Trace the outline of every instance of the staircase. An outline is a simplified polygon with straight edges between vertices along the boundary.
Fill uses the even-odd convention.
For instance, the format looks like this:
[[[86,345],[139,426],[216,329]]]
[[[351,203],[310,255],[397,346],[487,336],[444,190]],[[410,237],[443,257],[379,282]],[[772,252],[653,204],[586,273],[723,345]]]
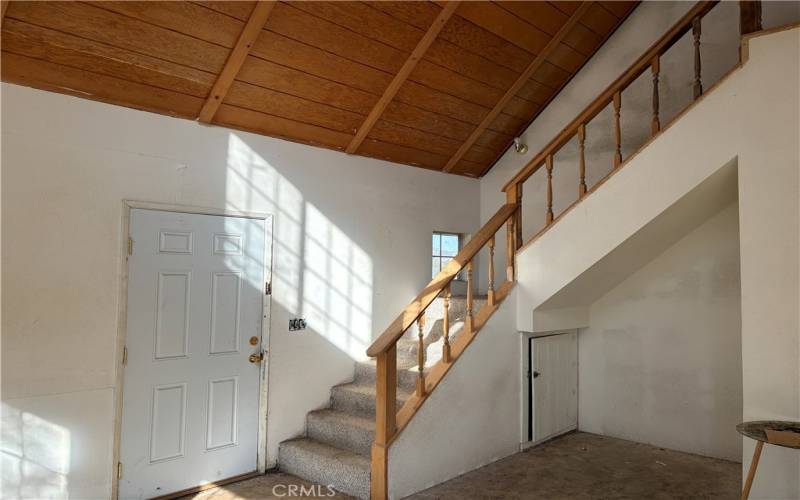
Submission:
[[[553,275],[553,263],[576,266],[564,245],[548,247],[545,257],[531,258],[533,245],[554,228],[570,229],[567,215],[579,204],[600,198],[604,193],[596,194],[608,179],[622,171],[636,155],[623,157],[621,109],[622,93],[647,71],[652,78],[652,108],[649,123],[649,137],[641,152],[671,126],[660,117],[659,83],[662,57],[681,37],[691,34],[694,51],[693,99],[686,109],[699,102],[705,93],[701,71],[701,22],[718,1],[698,2],[622,75],[609,86],[503,187],[507,201],[443,269],[402,311],[366,351],[374,361],[357,363],[353,382],[333,387],[330,407],[308,413],[306,435],[280,444],[278,463],[281,470],[360,498],[389,499],[389,449],[516,285],[520,282],[516,305],[535,303],[537,290],[529,290],[539,275]],[[613,168],[604,178],[591,184],[586,177],[586,129],[604,109],[613,109]],[[578,198],[559,214],[554,212],[553,187],[554,157],[571,141],[578,143]],[[539,169],[546,170],[544,228],[523,242],[523,186]],[[473,262],[483,248],[488,249],[488,293],[485,299],[474,299]],[[760,31],[760,2],[742,2],[740,34]],[[613,219],[604,224],[594,224],[578,233],[612,248],[625,241],[611,242],[608,231],[600,233],[597,228],[615,227],[627,231],[624,221]],[[663,172],[675,171],[674,150],[659,155],[668,163],[643,183],[663,194],[668,184]],[[494,260],[496,239],[505,225],[505,268],[496,281]],[[467,296],[449,298],[452,280],[466,273]],[[619,187],[605,189],[605,195],[619,201]],[[423,433],[414,438],[422,453],[428,435]],[[402,492],[406,495],[427,485],[418,482]],[[614,184],[623,186],[630,175],[622,174]],[[604,257],[598,249],[592,263]],[[566,283],[555,283],[551,288],[556,291]],[[651,218],[658,214],[634,214]],[[635,199],[632,206],[643,207]],[[572,218],[592,220],[590,216]]]
[[[355,377],[352,382],[336,386],[332,389],[330,407],[311,412],[307,416],[306,435],[280,443],[278,462],[280,470],[322,485],[331,485],[338,491],[360,498],[370,498],[370,452],[375,434],[376,394],[376,364],[372,361],[356,363]],[[411,328],[397,343],[397,382],[396,404],[399,409],[414,392],[418,373],[418,332]],[[443,337],[444,299],[437,297],[428,309],[428,320],[424,328],[423,341],[426,352],[426,367],[438,360],[442,351]],[[455,340],[462,331],[467,313],[467,297],[451,297],[449,303],[450,339]],[[480,308],[487,300],[487,296],[473,298],[474,307]]]

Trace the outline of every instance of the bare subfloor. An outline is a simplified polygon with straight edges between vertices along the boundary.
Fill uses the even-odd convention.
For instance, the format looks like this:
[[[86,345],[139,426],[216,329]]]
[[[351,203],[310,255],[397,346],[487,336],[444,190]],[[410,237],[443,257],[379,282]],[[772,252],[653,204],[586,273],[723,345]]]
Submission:
[[[663,449],[643,444],[585,433],[573,433],[470,472],[412,496],[411,500],[454,499],[542,499],[721,499],[738,498],[740,493],[741,464]],[[307,489],[301,493],[300,486],[311,488],[311,483],[287,474],[275,473],[206,491],[186,498],[209,500],[271,499],[292,497],[313,498],[330,498],[325,487],[317,486],[314,495]],[[290,485],[295,485],[295,495],[289,494]],[[340,494],[334,498],[351,498]]]
[[[412,496],[412,500],[451,499],[685,499],[723,499],[739,498],[740,492],[741,464],[733,462],[668,450],[643,444],[586,433],[573,433],[514,455],[458,477]]]

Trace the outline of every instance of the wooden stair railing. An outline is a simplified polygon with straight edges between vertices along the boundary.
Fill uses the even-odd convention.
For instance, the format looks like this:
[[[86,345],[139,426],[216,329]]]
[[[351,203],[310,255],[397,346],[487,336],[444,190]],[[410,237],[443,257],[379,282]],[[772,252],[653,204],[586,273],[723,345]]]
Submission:
[[[375,440],[372,449],[371,472],[371,499],[387,499],[387,459],[390,446],[473,339],[512,288],[514,279],[514,252],[513,240],[516,205],[507,203],[488,221],[446,266],[400,314],[367,350],[367,355],[377,359]],[[397,342],[416,322],[418,330],[418,371],[415,392],[398,412],[396,408],[397,374]],[[426,347],[423,340],[423,330],[426,309],[440,295],[444,296],[443,343],[442,357],[426,374],[424,370]],[[451,281],[465,268],[467,277],[466,315],[464,328],[456,339],[451,341],[448,313]],[[489,247],[487,303],[477,312],[473,311],[472,295],[475,288],[473,272],[473,262],[476,256],[485,247]],[[508,248],[505,281],[495,288],[494,253],[495,235],[506,224]]]
[[[650,141],[664,130],[659,113],[659,85],[661,57],[684,35],[691,32],[693,44],[694,73],[692,82],[693,102],[703,96],[701,53],[701,29],[703,17],[715,7],[718,1],[699,1],[631,66],[593,101],[503,187],[508,203],[521,206],[524,183],[544,165],[547,174],[545,226],[525,243],[529,243],[549,229],[559,219],[553,215],[553,190],[552,182],[555,154],[577,135],[578,141],[578,160],[579,170],[578,199],[563,211],[562,215],[580,202],[606,180],[617,172],[623,163],[620,118],[622,110],[622,92],[646,71],[650,70],[652,78],[652,114],[650,122]],[[610,104],[613,111],[614,141],[613,170],[589,190],[586,184],[585,140],[587,124]],[[761,6],[759,1],[741,1],[740,6],[740,35],[761,30]],[[522,211],[517,209],[515,224],[515,244],[518,249],[523,248],[522,229]],[[682,112],[675,115],[673,121],[681,116]]]

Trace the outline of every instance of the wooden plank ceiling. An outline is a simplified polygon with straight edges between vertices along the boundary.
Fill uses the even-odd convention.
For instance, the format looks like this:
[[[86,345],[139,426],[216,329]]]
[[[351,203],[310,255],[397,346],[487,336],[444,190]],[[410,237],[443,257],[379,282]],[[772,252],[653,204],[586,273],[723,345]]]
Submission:
[[[637,2],[437,2],[415,1],[375,2],[203,2],[11,2],[5,6],[2,21],[2,80],[28,86],[214,124],[391,161],[475,177],[485,174],[514,140],[603,43],[633,9]]]

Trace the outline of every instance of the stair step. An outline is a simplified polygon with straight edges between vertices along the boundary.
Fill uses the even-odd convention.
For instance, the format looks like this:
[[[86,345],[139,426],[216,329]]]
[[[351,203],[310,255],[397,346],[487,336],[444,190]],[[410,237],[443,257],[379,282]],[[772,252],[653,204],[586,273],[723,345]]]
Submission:
[[[279,449],[279,457],[278,462],[280,470],[297,476],[321,485],[330,485],[340,492],[364,499],[369,498],[370,490],[370,463],[369,458],[307,438],[299,438],[281,442]]]
[[[334,386],[331,392],[331,408],[313,411],[307,415],[306,436],[282,442],[279,447],[278,465],[281,470],[321,485],[331,485],[338,491],[364,499],[370,498],[370,455],[375,433],[376,391],[376,364],[374,360],[356,363],[354,382]],[[408,333],[397,342],[397,408],[401,407],[413,393],[418,376],[417,365],[418,331],[410,329]],[[438,359],[441,352],[443,301],[437,298],[429,310],[428,322],[424,332],[423,342],[431,361]],[[450,310],[451,328],[451,339],[457,336],[463,323],[467,300],[463,297],[452,297]],[[474,299],[474,311],[478,310],[486,300],[482,296]]]
[[[398,384],[398,392],[404,391],[409,393],[414,391],[417,377],[416,358],[413,363],[407,362],[402,358],[398,356],[398,368],[397,372]],[[370,360],[356,363],[355,376],[354,383],[361,385],[370,385],[374,387],[376,382],[376,365],[374,360]]]
[[[351,413],[369,418],[374,419],[376,406],[376,389],[374,383],[370,384],[349,383],[333,387],[331,395],[332,408],[336,410]],[[398,388],[396,402],[398,410],[403,405],[411,393],[402,388]]]
[[[314,440],[364,456],[369,457],[374,437],[375,419],[331,409],[325,409],[309,413],[307,417],[307,436]]]

